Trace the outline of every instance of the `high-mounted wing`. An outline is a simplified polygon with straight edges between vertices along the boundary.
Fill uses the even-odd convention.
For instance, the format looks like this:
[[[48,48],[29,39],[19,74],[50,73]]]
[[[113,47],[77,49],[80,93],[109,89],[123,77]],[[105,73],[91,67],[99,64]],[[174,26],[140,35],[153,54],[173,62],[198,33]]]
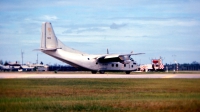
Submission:
[[[119,57],[119,58],[123,56],[127,56],[136,55],[146,54],[144,53],[131,53],[129,54],[108,54],[95,58],[97,59],[102,58],[107,59],[111,58],[115,58]]]
[[[102,62],[120,62],[124,64],[128,64],[132,61],[131,60],[130,56],[133,55],[137,55],[144,54],[146,53],[131,53],[129,54],[106,54],[102,56],[98,57],[96,57],[97,61]]]

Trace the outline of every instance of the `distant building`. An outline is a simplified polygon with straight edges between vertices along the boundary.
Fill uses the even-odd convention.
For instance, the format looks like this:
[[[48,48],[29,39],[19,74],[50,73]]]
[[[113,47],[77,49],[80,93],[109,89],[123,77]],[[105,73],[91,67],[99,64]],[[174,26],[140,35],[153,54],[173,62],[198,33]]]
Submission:
[[[20,71],[48,71],[48,67],[49,68],[47,65],[37,64],[28,64],[20,66],[22,67],[22,70]]]
[[[36,71],[48,71],[49,66],[40,64],[34,64],[30,66],[36,68]]]
[[[5,65],[1,65],[1,70],[4,71],[19,71],[17,70],[21,69],[21,65],[16,62],[17,63],[6,63]]]
[[[47,65],[37,64],[27,64],[23,65],[16,63],[8,63],[4,65],[0,65],[0,70],[3,71],[20,71],[18,72],[27,71],[48,71],[48,67],[49,68]]]

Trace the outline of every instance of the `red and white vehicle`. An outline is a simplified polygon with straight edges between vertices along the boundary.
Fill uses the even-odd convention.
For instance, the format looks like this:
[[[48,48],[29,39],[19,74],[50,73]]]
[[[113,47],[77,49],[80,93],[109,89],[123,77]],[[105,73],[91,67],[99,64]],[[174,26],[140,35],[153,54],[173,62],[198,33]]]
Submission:
[[[162,61],[161,57],[160,59],[153,59],[151,60],[152,64],[148,64],[140,65],[139,70],[142,71],[147,71],[145,72],[150,71],[164,71],[164,66],[162,62]]]

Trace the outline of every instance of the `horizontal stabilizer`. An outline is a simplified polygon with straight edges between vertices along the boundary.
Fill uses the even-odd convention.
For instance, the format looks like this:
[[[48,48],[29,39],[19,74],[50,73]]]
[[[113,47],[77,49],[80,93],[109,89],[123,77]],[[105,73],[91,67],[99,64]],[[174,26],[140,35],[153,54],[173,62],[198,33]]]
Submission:
[[[60,48],[55,48],[49,49],[51,48],[47,49],[42,48],[40,49],[34,49],[34,51],[56,51],[58,49],[62,49]]]

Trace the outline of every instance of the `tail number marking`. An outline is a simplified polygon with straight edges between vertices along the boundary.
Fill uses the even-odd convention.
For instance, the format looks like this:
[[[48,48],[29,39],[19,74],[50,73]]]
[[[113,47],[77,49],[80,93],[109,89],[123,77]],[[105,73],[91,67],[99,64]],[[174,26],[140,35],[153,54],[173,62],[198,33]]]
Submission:
[[[51,37],[47,37],[47,39],[51,39]]]

